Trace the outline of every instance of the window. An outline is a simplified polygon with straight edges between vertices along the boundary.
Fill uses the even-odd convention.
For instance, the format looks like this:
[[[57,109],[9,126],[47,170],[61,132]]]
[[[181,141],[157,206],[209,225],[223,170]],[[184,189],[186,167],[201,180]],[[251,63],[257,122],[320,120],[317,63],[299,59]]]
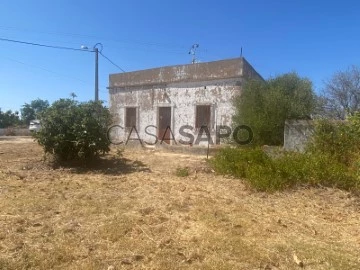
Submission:
[[[207,126],[210,131],[211,125],[210,121],[211,117],[211,106],[209,105],[197,105],[196,108],[196,119],[195,128],[200,128],[203,126]]]
[[[125,113],[125,127],[128,128],[136,127],[136,108],[134,107],[127,107]]]

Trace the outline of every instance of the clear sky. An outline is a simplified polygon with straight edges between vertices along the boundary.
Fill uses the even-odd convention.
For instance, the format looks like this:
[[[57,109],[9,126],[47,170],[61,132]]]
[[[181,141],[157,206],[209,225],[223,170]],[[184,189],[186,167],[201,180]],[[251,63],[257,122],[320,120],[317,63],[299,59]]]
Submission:
[[[221,1],[209,0],[152,0],[106,0],[100,1],[82,0],[3,0],[0,3],[0,38],[4,38],[50,45],[80,48],[82,44],[91,47],[99,42],[103,44],[103,53],[116,64],[126,71],[132,71],[170,65],[187,64],[191,62],[191,57],[188,53],[191,46],[198,42],[197,58],[202,62],[238,57],[243,46],[243,55],[258,72],[265,78],[293,71],[313,81],[315,90],[319,92],[323,87],[323,82],[335,72],[346,68],[351,65],[360,65],[360,1],[350,0],[337,1],[329,0],[283,0],[225,0]],[[82,51],[67,51],[26,45],[0,41],[0,107],[3,111],[8,109],[19,110],[24,103],[39,98],[52,102],[60,98],[69,98],[71,92],[76,93],[79,101],[86,101],[94,98],[94,53]],[[122,72],[99,55],[99,71],[100,99],[107,101],[108,74]]]

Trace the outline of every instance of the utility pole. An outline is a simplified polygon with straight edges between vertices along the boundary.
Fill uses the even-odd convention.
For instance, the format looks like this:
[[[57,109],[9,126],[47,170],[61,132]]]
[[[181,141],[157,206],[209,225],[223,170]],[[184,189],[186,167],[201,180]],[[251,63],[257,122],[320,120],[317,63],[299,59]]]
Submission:
[[[99,99],[99,95],[98,80],[98,55],[99,51],[97,47],[95,46],[94,45],[95,59],[95,101],[96,103]]]
[[[99,91],[98,74],[98,64],[99,66],[98,59],[98,54],[102,52],[103,46],[101,43],[97,43],[93,46],[93,50],[89,50],[89,49],[87,46],[83,45],[81,46],[81,50],[87,50],[95,53],[95,101],[97,102],[99,99]],[[100,46],[100,51],[99,49],[97,46]]]

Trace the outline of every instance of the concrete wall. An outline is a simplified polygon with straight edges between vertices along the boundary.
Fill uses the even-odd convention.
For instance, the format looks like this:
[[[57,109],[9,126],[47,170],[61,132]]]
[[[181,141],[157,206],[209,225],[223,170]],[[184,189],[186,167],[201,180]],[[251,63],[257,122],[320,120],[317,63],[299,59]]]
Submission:
[[[284,149],[290,151],[296,151],[303,152],[312,135],[313,135],[314,129],[314,125],[313,121],[309,120],[286,120],[285,124],[284,137]]]
[[[111,89],[118,87],[124,87],[154,85],[173,83],[204,82],[203,81],[217,80],[244,77],[264,80],[249,63],[242,57],[239,58],[229,59],[210,62],[173,66],[169,66],[144,70],[114,74],[110,74],[109,78],[110,88]]]
[[[214,144],[216,141],[215,133],[217,125],[224,125],[231,126],[234,109],[232,103],[235,96],[240,94],[242,79],[238,79],[216,80],[217,81],[190,83],[175,83],[169,84],[163,87],[157,86],[145,88],[146,87],[134,87],[124,90],[112,90],[110,101],[111,112],[117,125],[125,127],[125,111],[126,107],[137,107],[137,129],[142,140],[151,143],[155,143],[155,137],[145,133],[146,127],[152,125],[158,127],[158,115],[159,107],[167,106],[171,106],[171,127],[176,141],[188,141],[188,138],[182,136],[179,132],[180,126],[189,125],[195,128],[193,131],[186,130],[195,136],[195,140],[198,135],[198,130],[195,130],[196,105],[211,105],[211,124],[210,133]],[[118,129],[116,134],[121,138],[126,139],[129,133],[124,130]],[[157,129],[153,127],[147,129],[148,133],[157,135]],[[130,138],[137,138],[136,134],[132,133]],[[201,142],[200,145],[207,145],[207,142]]]
[[[109,75],[110,111],[114,117],[114,124],[124,127],[126,107],[137,107],[137,130],[141,140],[151,143],[155,143],[155,137],[146,133],[157,135],[157,129],[149,125],[159,127],[159,107],[171,106],[171,128],[176,142],[183,141],[189,141],[189,139],[181,135],[179,131],[182,126],[187,125],[191,126],[195,129],[185,131],[195,136],[195,141],[199,134],[199,130],[195,130],[196,110],[196,105],[211,105],[211,123],[210,132],[212,143],[216,143],[216,125],[222,125],[231,126],[234,112],[233,101],[236,96],[240,95],[243,83],[247,79],[263,79],[243,57],[239,58],[202,63],[166,67]],[[119,128],[113,130],[112,137],[120,138],[116,141],[127,141],[129,130]],[[131,133],[131,139],[137,138],[137,133]],[[207,141],[202,141],[200,145],[207,145]],[[171,144],[176,143],[171,140]]]

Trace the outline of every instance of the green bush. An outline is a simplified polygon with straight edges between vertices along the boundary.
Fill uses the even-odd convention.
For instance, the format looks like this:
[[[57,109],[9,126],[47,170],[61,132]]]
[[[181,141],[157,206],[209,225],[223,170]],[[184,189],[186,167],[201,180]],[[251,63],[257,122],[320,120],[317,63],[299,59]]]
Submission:
[[[269,157],[259,148],[224,148],[218,152],[214,159],[211,159],[210,162],[214,168],[218,173],[231,175],[242,178],[246,177],[248,169],[253,165],[258,164],[263,165],[263,166],[267,165],[271,166],[271,161]]]
[[[57,161],[61,162],[74,161],[89,162],[93,160],[103,153],[108,152],[110,143],[107,139],[106,135],[108,126],[111,122],[110,114],[107,108],[103,107],[102,102],[88,102],[82,103],[69,99],[60,99],[52,104],[51,106],[41,113],[41,130],[34,135],[39,144],[44,148],[45,153],[53,154]]]
[[[233,117],[234,126],[247,125],[252,129],[254,137],[252,143],[254,145],[283,145],[285,119],[309,119],[309,117],[314,111],[316,102],[312,84],[307,78],[303,78],[295,73],[287,73],[264,81],[260,80],[251,80],[246,82],[241,93],[234,101],[235,113]]]
[[[185,177],[189,176],[189,169],[185,167],[181,168],[182,167],[178,167],[175,172],[175,175],[179,177]]]
[[[281,190],[298,186],[320,186],[336,187],[348,190],[359,190],[359,181],[357,175],[344,164],[338,161],[331,156],[326,154],[302,153],[286,153],[276,158],[271,159],[260,149],[251,149],[228,148],[220,150],[210,162],[217,173],[232,175],[236,177],[243,178],[248,185],[253,188],[260,191],[270,191]]]
[[[307,151],[311,153],[316,153],[321,154],[330,155],[339,162],[348,166],[358,157],[359,150],[360,144],[360,131],[357,126],[356,122],[358,121],[359,115],[352,117],[348,122],[340,121],[320,120],[316,124],[312,142],[309,145]]]
[[[348,190],[360,191],[360,113],[356,113],[349,117],[347,121],[336,121],[322,120],[317,122],[312,140],[305,153],[289,153],[277,154],[276,157],[270,158],[261,149],[253,149],[227,148],[220,151],[211,161],[214,168],[218,173],[232,175],[236,177],[243,178],[252,187],[258,190],[265,191],[273,191],[302,185],[335,187]]]

